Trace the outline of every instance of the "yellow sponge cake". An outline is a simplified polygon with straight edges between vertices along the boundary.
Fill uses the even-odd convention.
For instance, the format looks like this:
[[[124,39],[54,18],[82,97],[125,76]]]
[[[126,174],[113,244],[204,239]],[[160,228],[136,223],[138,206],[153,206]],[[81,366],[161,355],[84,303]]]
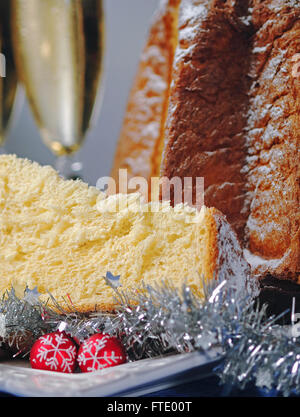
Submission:
[[[167,202],[142,205],[136,195],[115,195],[108,197],[96,189],[80,181],[65,181],[49,166],[44,167],[13,155],[1,155],[0,162],[0,294],[15,285],[37,289],[45,298],[49,292],[60,302],[67,297],[79,311],[86,312],[96,309],[110,311],[114,308],[114,293],[103,278],[108,271],[115,275],[120,275],[120,282],[123,290],[140,287],[142,283],[155,285],[166,279],[180,289],[185,281],[201,294],[204,277],[209,280],[215,277],[236,278],[242,282],[248,273],[248,264],[244,261],[237,238],[223,215],[217,209],[202,207],[201,212],[184,205],[172,207]],[[116,201],[119,209],[114,209]]]

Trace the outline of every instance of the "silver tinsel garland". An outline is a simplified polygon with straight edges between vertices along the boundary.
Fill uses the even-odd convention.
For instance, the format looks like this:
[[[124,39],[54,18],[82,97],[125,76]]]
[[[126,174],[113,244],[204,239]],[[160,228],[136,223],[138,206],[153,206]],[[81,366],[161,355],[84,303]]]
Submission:
[[[43,333],[59,329],[65,331],[79,343],[92,334],[102,332],[119,337],[123,342],[131,361],[174,353],[190,352],[195,350],[208,351],[216,347],[220,353],[221,360],[216,371],[222,384],[243,389],[249,383],[253,383],[258,387],[267,390],[275,390],[286,396],[293,394],[300,395],[300,339],[291,328],[276,324],[277,318],[267,316],[265,306],[259,306],[252,293],[239,291],[231,280],[219,282],[213,281],[207,284],[203,279],[205,297],[204,301],[192,292],[191,288],[184,284],[180,292],[167,282],[162,282],[158,287],[144,286],[132,293],[122,292],[118,278],[109,273],[104,279],[114,289],[117,307],[115,314],[107,314],[96,312],[85,315],[69,308],[65,310],[49,295],[56,308],[52,309],[38,301],[38,294],[27,291],[22,299],[18,299],[12,289],[0,302],[0,346],[8,342],[14,334],[15,342],[21,333],[30,332],[35,340]]]
[[[26,354],[30,346],[30,344],[45,332],[49,331],[50,328],[44,319],[46,313],[46,309],[38,300],[38,294],[36,290],[25,289],[24,295],[21,299],[17,296],[13,287],[9,292],[7,291],[3,296],[0,302],[0,347],[6,347],[17,356]]]

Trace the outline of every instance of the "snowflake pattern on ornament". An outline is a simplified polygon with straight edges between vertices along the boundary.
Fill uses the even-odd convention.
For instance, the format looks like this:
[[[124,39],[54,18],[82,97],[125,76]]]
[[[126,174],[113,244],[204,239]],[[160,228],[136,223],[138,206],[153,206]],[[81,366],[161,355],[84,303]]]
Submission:
[[[54,333],[53,335],[49,334],[41,337],[40,339],[40,346],[37,351],[36,357],[40,362],[44,361],[46,366],[52,370],[57,371],[59,367],[64,372],[72,373],[73,368],[75,359],[77,354],[76,346],[70,343],[69,339],[62,333]]]
[[[96,339],[92,338],[88,340],[82,345],[77,359],[80,367],[84,367],[86,372],[91,372],[95,371],[120,364],[124,361],[124,355],[121,353],[117,354],[113,347],[111,349],[107,346],[112,340],[112,338],[106,335]]]

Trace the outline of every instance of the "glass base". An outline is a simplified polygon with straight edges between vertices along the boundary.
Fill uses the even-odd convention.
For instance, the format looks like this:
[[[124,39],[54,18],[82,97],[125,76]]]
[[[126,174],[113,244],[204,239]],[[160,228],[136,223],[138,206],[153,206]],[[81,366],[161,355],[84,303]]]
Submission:
[[[55,168],[59,173],[60,175],[66,179],[76,180],[78,179],[83,180],[83,164],[75,158],[70,156],[61,156],[56,159],[55,164]]]

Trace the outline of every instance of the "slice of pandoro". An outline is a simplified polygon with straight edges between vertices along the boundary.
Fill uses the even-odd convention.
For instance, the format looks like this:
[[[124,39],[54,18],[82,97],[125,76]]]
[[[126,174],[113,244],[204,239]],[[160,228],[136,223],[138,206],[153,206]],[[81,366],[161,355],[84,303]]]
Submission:
[[[111,311],[115,308],[115,293],[103,278],[108,272],[120,276],[121,290],[135,290],[145,284],[156,286],[168,281],[178,289],[185,283],[202,296],[204,280],[223,279],[235,279],[238,285],[245,286],[249,270],[235,234],[223,215],[217,209],[204,207],[199,211],[183,204],[171,207],[169,202],[141,204],[138,194],[107,196],[83,182],[62,179],[54,169],[48,166],[44,167],[13,155],[1,155],[0,163],[0,294],[14,286],[36,288],[43,297],[48,297],[49,291],[59,304],[68,299],[79,312],[89,312],[94,310]]]

